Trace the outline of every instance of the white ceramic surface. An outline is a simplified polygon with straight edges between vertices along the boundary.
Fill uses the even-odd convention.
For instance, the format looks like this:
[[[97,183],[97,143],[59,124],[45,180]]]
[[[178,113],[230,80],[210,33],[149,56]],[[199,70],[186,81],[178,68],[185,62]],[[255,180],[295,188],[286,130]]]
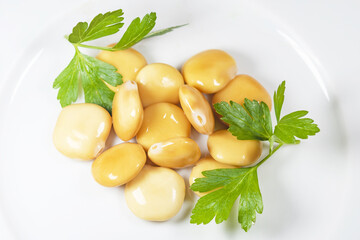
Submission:
[[[0,239],[156,239],[236,239],[360,239],[360,231],[357,226],[360,219],[359,169],[360,165],[355,151],[360,142],[355,137],[360,133],[359,120],[357,71],[360,52],[360,34],[358,27],[360,5],[358,1],[284,1],[189,1],[86,1],[82,0],[55,2],[40,0],[29,2],[18,0],[0,3],[0,29],[5,33],[0,41],[3,48],[0,63]],[[73,48],[63,38],[77,21],[89,19],[99,13],[118,8],[123,8],[127,24],[134,16],[141,16],[150,11],[156,11],[158,15],[157,28],[186,23],[190,24],[167,35],[142,42],[134,47],[144,54],[149,63],[162,62],[180,67],[187,58],[200,51],[211,48],[219,48],[228,51],[237,61],[240,73],[247,73],[258,79],[271,93],[283,79],[287,80],[286,100],[283,112],[287,112],[301,108],[309,110],[310,116],[320,125],[321,133],[297,146],[286,147],[259,169],[259,180],[264,202],[264,213],[257,216],[257,222],[249,232],[245,233],[236,222],[236,213],[231,214],[229,221],[220,225],[195,226],[189,223],[190,211],[194,203],[195,196],[189,194],[181,212],[171,221],[160,223],[146,222],[135,217],[126,206],[122,188],[104,188],[93,180],[90,172],[91,162],[82,162],[68,159],[60,155],[52,145],[51,136],[56,119],[61,108],[56,99],[56,91],[51,88],[53,80],[69,61],[73,54]],[[96,42],[105,45],[117,39],[113,36]],[[179,171],[186,179],[189,173],[187,169]],[[120,141],[111,137],[109,145]],[[203,149],[206,138],[201,138]],[[97,51],[84,51],[94,55]]]

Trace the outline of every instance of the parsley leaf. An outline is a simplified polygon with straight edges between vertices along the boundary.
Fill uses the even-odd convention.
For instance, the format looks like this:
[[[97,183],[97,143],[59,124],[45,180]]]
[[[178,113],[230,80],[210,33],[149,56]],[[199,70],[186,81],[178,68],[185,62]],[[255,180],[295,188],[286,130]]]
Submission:
[[[149,13],[151,14],[146,14],[141,21],[139,17],[134,19],[129,26],[124,34],[120,40],[113,48],[117,50],[120,50],[129,48],[140,41],[154,28],[156,20],[156,13],[154,12]]]
[[[62,107],[69,105],[77,100],[80,86],[84,89],[85,102],[97,104],[105,108],[110,112],[112,108],[112,102],[114,94],[106,85],[105,81],[114,87],[122,83],[122,76],[116,73],[117,69],[111,65],[81,53],[79,47],[102,50],[111,51],[123,50],[129,48],[143,39],[164,34],[184,25],[167,28],[150,33],[150,31],[154,28],[156,20],[156,13],[153,12],[144,16],[142,20],[135,18],[129,26],[118,43],[113,47],[105,47],[86,45],[81,43],[117,33],[123,25],[123,11],[121,9],[113,11],[109,11],[104,14],[101,13],[94,17],[90,23],[84,22],[80,22],[73,28],[72,32],[69,36],[65,36],[74,47],[76,52],[73,58],[65,69],[58,75],[53,84],[53,88],[59,89],[57,97]]]
[[[201,198],[200,198],[192,212],[192,214],[190,222],[197,224],[208,224],[214,217],[216,223],[220,223],[228,219],[230,213],[233,205],[237,198],[240,196],[238,221],[244,230],[248,231],[252,225],[256,220],[256,212],[262,213],[263,209],[262,197],[259,188],[257,174],[257,167],[250,168],[228,169],[220,169],[209,171],[204,171],[203,174],[206,178],[197,178],[191,186],[192,191],[206,192],[221,187],[220,189],[210,193]]]
[[[280,117],[281,111],[284,100],[285,85],[285,81],[283,81],[279,86],[277,90],[277,91],[274,92],[273,100],[274,102],[274,108],[277,121],[278,123],[280,119]]]
[[[85,98],[85,102],[89,103],[93,103],[101,106],[108,110],[111,114],[112,107],[112,103],[114,95],[114,92],[109,89],[103,81],[108,83],[113,86],[116,86],[122,84],[122,76],[116,72],[117,69],[111,65],[101,61],[93,57],[88,56],[83,54],[83,59],[81,75],[82,84],[84,89]]]
[[[222,115],[222,120],[229,124],[229,131],[240,140],[248,140],[255,139],[268,141],[270,146],[268,155],[265,157],[253,167],[234,169],[219,169],[202,172],[204,178],[197,178],[191,186],[191,190],[202,192],[214,191],[207,194],[199,199],[193,210],[190,222],[196,224],[206,224],[215,218],[215,223],[220,223],[228,219],[231,210],[237,198],[240,197],[238,209],[238,221],[244,230],[248,231],[256,220],[256,213],[262,214],[263,208],[262,196],[259,187],[257,173],[257,169],[285,144],[292,144],[301,142],[296,137],[302,139],[307,139],[309,135],[314,135],[320,131],[318,127],[311,118],[302,118],[309,112],[305,111],[297,111],[280,118],[281,109],[284,101],[285,81],[280,84],[274,95],[275,114],[277,118],[278,122],[273,133],[272,127],[272,123],[268,106],[263,102],[252,101],[245,99],[244,106],[231,101],[230,104],[223,102],[214,104],[215,110]]]
[[[259,103],[259,102],[255,100],[251,101],[245,98],[244,106],[232,101],[231,100],[229,105],[228,103],[223,101],[219,103],[214,104],[214,107],[217,113],[221,114],[224,117],[220,118],[225,122],[229,124],[229,131],[240,140],[260,140],[264,141],[269,139],[272,135],[272,125],[270,113],[268,106],[263,102]]]
[[[295,137],[302,139],[307,139],[309,136],[314,135],[320,131],[317,124],[313,124],[314,120],[307,118],[302,118],[309,113],[303,110],[301,111],[296,111],[287,115],[280,119],[280,120],[276,127],[274,132],[277,137],[284,143],[291,144],[299,143],[300,141],[295,139]]]
[[[121,9],[114,11],[110,12],[110,11],[104,14],[98,14],[91,22],[89,26],[87,22],[79,22],[73,29],[72,33],[69,35],[68,39],[71,43],[75,44],[82,43],[88,41],[97,39],[102,37],[111,35],[117,33],[124,23],[122,23],[123,17],[120,17],[124,14]]]
[[[59,89],[57,97],[58,101],[59,100],[62,107],[69,105],[77,100],[78,96],[79,86],[79,76],[80,76],[78,68],[80,60],[78,56],[78,55],[77,51],[75,55],[72,59],[68,65],[59,75],[55,80],[53,84],[53,88],[55,89]]]
[[[89,56],[82,54],[78,50],[68,66],[64,69],[56,79],[53,85],[55,89],[59,88],[58,96],[57,97],[60,101],[61,106],[64,107],[77,100],[80,82],[84,90],[85,102],[97,104],[111,112],[112,105],[112,101],[114,94],[105,84],[103,80],[113,86],[118,85],[122,83],[122,78],[120,74],[116,73],[116,68],[111,65]]]
[[[189,24],[182,24],[184,25],[179,25],[171,27],[158,30],[148,33],[143,39],[145,39],[157,36],[163,35],[174,30],[174,29],[182,27],[187,25]]]

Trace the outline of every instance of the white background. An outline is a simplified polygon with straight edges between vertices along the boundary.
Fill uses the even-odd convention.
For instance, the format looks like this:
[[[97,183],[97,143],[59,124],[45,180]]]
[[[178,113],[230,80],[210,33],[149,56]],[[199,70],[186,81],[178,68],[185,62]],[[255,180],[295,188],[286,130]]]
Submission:
[[[333,206],[334,209],[329,209],[329,213],[336,208],[342,208],[345,217],[335,227],[340,229],[338,237],[334,235],[334,239],[360,239],[360,232],[358,225],[360,218],[360,166],[357,148],[360,146],[360,142],[357,137],[360,133],[360,116],[359,97],[360,81],[358,72],[360,64],[360,32],[359,28],[360,18],[360,2],[355,0],[338,1],[330,0],[320,0],[312,1],[308,0],[298,1],[285,0],[261,1],[257,0],[258,3],[278,16],[300,36],[310,51],[318,60],[328,76],[326,84],[331,92],[338,96],[337,106],[341,114],[339,117],[346,127],[347,154],[344,154],[343,159],[339,158],[339,162],[348,160],[350,172],[348,177],[352,182],[340,198],[344,198],[343,206]],[[35,0],[31,1],[9,0],[0,0],[0,27],[1,31],[0,44],[1,48],[0,57],[0,90],[5,80],[12,81],[8,77],[10,72],[18,68],[20,72],[22,67],[15,64],[21,57],[27,47],[50,24],[55,22],[71,10],[87,4],[85,0],[70,0],[57,1]],[[0,216],[0,239],[10,239],[6,232],[7,228],[6,223]],[[219,11],[227,1],[219,1]]]

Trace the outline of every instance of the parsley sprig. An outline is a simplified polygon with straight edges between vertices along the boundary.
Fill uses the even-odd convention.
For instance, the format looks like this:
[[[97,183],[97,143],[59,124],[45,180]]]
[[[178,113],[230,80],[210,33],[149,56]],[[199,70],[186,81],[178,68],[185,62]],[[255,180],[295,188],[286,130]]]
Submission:
[[[218,169],[203,172],[204,178],[197,178],[191,186],[192,191],[207,192],[219,188],[221,188],[200,198],[193,209],[190,222],[196,224],[206,224],[215,218],[215,223],[220,223],[228,219],[231,210],[237,198],[240,196],[238,211],[238,221],[244,230],[248,231],[256,220],[256,213],[262,214],[263,208],[262,196],[260,191],[257,174],[257,169],[268,159],[285,144],[296,144],[300,143],[300,139],[306,139],[310,136],[314,135],[320,131],[318,127],[311,118],[304,118],[308,111],[296,111],[281,117],[281,112],[284,100],[285,84],[284,80],[275,92],[273,97],[275,114],[277,120],[277,124],[273,130],[269,107],[263,102],[251,101],[246,98],[243,106],[230,100],[230,104],[226,102],[222,102],[214,104],[215,110],[222,116],[222,120],[230,125],[228,130],[240,140],[255,140],[268,141],[270,146],[268,155],[253,167],[232,169]]]
[[[122,77],[114,66],[87,55],[80,52],[79,47],[101,50],[115,51],[128,49],[140,41],[147,38],[162,35],[184,25],[175,26],[151,32],[155,25],[157,16],[155,12],[148,13],[141,19],[138,17],[131,22],[119,41],[112,47],[105,47],[89,45],[83,43],[94,40],[117,33],[123,26],[123,12],[120,8],[119,10],[106,12],[105,15],[101,13],[94,17],[90,23],[84,22],[79,22],[73,29],[71,34],[65,37],[75,47],[75,55],[65,69],[58,75],[53,84],[53,88],[59,89],[57,97],[62,107],[69,105],[78,99],[79,91],[84,90],[85,102],[98,104],[111,112],[114,93],[106,86],[105,82],[112,86],[116,86],[122,84]]]

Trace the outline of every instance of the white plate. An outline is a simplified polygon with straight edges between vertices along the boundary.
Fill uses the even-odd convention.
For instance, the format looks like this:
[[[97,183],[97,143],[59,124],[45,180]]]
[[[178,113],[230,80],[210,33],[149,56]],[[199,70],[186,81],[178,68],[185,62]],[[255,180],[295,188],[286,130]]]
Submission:
[[[56,22],[51,24],[30,44],[4,82],[0,90],[0,211],[2,218],[0,229],[7,230],[13,239],[135,239],[139,238],[176,239],[267,239],[337,239],[341,237],[356,239],[360,236],[357,224],[359,209],[355,202],[359,198],[357,177],[353,173],[360,169],[351,147],[352,135],[346,134],[347,127],[356,120],[347,120],[351,115],[350,108],[338,102],[338,96],[352,102],[357,84],[352,83],[354,71],[355,56],[343,50],[358,52],[359,46],[353,45],[360,36],[352,27],[352,20],[359,20],[354,13],[359,4],[349,2],[351,9],[342,5],[319,3],[311,5],[301,4],[290,5],[283,1],[278,1],[273,5],[264,1],[224,1],[220,4],[208,1],[151,1],[140,0],[135,4],[131,1],[90,2],[69,12]],[[250,74],[256,78],[272,93],[282,80],[287,80],[286,98],[284,112],[301,109],[310,110],[310,116],[320,125],[321,133],[297,146],[286,147],[259,169],[259,180],[264,202],[264,213],[257,216],[257,222],[247,234],[236,224],[236,213],[232,214],[228,222],[218,225],[196,226],[189,223],[190,213],[195,197],[189,194],[181,212],[171,221],[160,223],[146,222],[135,217],[128,209],[124,200],[123,188],[106,188],[99,185],[93,180],[90,171],[91,162],[81,162],[68,159],[57,152],[52,144],[51,135],[57,117],[61,109],[52,86],[53,80],[73,56],[73,47],[64,40],[63,35],[70,32],[73,25],[80,20],[89,20],[98,13],[121,8],[125,11],[125,20],[128,24],[134,16],[141,16],[150,11],[156,11],[158,15],[157,28],[186,23],[191,24],[167,35],[142,42],[134,47],[144,54],[149,63],[162,62],[180,67],[187,58],[200,51],[211,48],[225,49],[236,59],[240,73]],[[116,37],[98,40],[97,44],[105,45],[115,41]],[[359,126],[352,125],[352,131],[359,134]],[[119,141],[111,137],[109,145]],[[186,177],[189,172],[182,169],[181,174]],[[347,34],[348,38],[341,38],[340,32]],[[344,77],[344,82],[337,81],[339,77]]]

